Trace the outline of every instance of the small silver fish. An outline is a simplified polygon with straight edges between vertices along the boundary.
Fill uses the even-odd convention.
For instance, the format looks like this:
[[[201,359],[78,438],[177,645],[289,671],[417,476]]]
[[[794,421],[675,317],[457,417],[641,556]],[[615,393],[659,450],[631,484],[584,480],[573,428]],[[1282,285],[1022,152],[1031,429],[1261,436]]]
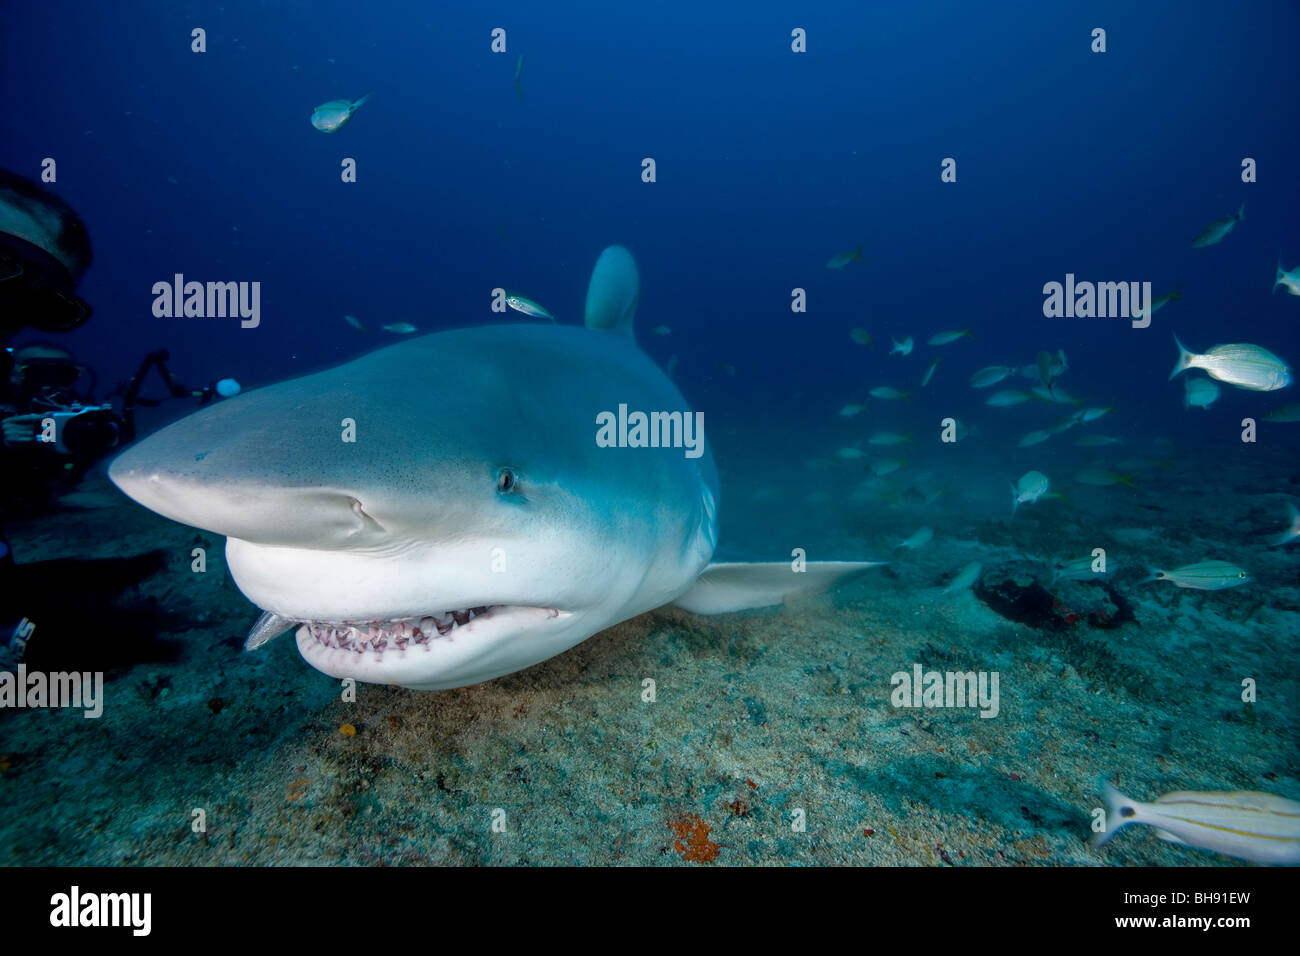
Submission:
[[[1050,388],[1055,377],[1052,370],[1052,362],[1050,354],[1047,351],[1043,350],[1038,353],[1036,363],[1041,384],[1050,391]]]
[[[1105,786],[1106,828],[1091,835],[1093,847],[1101,847],[1123,826],[1133,823],[1155,826],[1160,839],[1259,863],[1300,863],[1300,803],[1270,794],[1251,791],[1212,792],[1178,791],[1166,794],[1150,804],[1132,800],[1106,782]]]
[[[335,132],[347,124],[358,109],[367,102],[372,93],[368,92],[356,100],[340,99],[332,100],[315,107],[311,117],[311,123],[318,130],[329,133]]]
[[[1109,574],[1115,570],[1114,562],[1106,561],[1104,569],[1096,569],[1099,558],[1090,555],[1060,563],[1054,567],[1051,581],[1052,585],[1061,580],[1071,581],[1094,580]]]
[[[1045,384],[1049,384],[1068,370],[1068,362],[1063,350],[1058,350],[1055,359],[1048,352],[1040,352],[1037,361],[1033,364],[1020,367],[1019,372],[1022,377]]]
[[[1152,315],[1171,301],[1182,299],[1181,285],[1169,293],[1155,298],[1151,303],[1145,314],[1148,316]]]
[[[859,246],[854,250],[850,252],[840,252],[832,255],[826,264],[826,268],[830,269],[841,270],[851,262],[864,263],[861,254],[863,246]]]
[[[1020,478],[1017,483],[1010,485],[1013,501],[1013,515],[1022,503],[1035,503],[1047,492],[1050,486],[1050,481],[1046,475],[1037,471],[1029,471]]]
[[[1068,393],[1059,383],[1054,383],[1051,387],[1039,384],[1031,389],[1032,394],[1045,401],[1060,404],[1080,405],[1082,402]]]
[[[1244,389],[1256,391],[1272,391],[1288,386],[1292,383],[1291,371],[1283,359],[1257,345],[1240,343],[1214,346],[1202,354],[1191,353],[1175,335],[1174,340],[1179,350],[1179,358],[1168,378],[1172,379],[1182,372],[1194,368],[1204,369],[1212,378]]]
[[[955,331],[948,331],[937,333],[928,339],[928,344],[932,346],[941,346],[955,342],[960,339],[973,337],[970,329]]]
[[[383,330],[395,334],[408,334],[418,331],[418,328],[413,324],[405,322],[401,322],[382,326]]]
[[[870,390],[869,394],[873,397],[883,400],[891,400],[904,399],[908,397],[907,393],[902,392],[899,390],[890,386],[880,386]]]
[[[982,563],[978,561],[972,561],[961,569],[954,577],[944,590],[944,594],[953,593],[968,588],[978,580],[982,571]]]
[[[1040,429],[1028,433],[1019,440],[1018,447],[1029,447],[1043,442],[1047,440],[1052,436],[1050,431]]]
[[[1092,448],[1102,447],[1122,443],[1122,439],[1116,437],[1100,434],[1083,436],[1074,443],[1079,447]]]
[[[971,376],[970,383],[973,388],[986,388],[999,383],[1012,374],[1013,369],[1006,366],[993,366],[980,369]]]
[[[1279,259],[1276,276],[1272,292],[1275,292],[1280,284],[1290,295],[1300,296],[1300,265],[1289,271],[1284,270]]]
[[[345,322],[353,328],[359,331],[364,332],[368,331],[364,325],[356,317],[345,314],[344,318]]]
[[[883,446],[904,444],[911,441],[910,437],[902,434],[887,432],[879,432],[868,438],[868,444],[879,446]]]
[[[1244,219],[1244,202],[1236,214],[1216,219],[1203,229],[1192,242],[1192,246],[1197,248],[1210,246],[1219,242],[1229,234],[1237,223]]]
[[[1108,414],[1114,410],[1114,406],[1107,406],[1103,407],[1091,407],[1085,408],[1079,412],[1079,420],[1085,423],[1094,421]]]
[[[920,387],[924,388],[928,385],[937,367],[940,363],[940,359],[934,359],[929,366],[924,374],[920,383]]]
[[[1132,488],[1136,488],[1132,475],[1126,475],[1108,471],[1098,468],[1091,468],[1077,474],[1075,480],[1083,484],[1101,487],[1107,487],[1122,484]]]
[[[903,340],[891,339],[893,348],[892,346],[889,355],[900,354],[904,356],[908,355],[913,351],[914,341],[912,336],[906,336]]]
[[[909,550],[914,550],[918,549],[931,541],[933,537],[933,530],[929,527],[923,527],[910,536],[897,544],[895,548],[903,548]]]
[[[1218,560],[1208,560],[1167,571],[1153,568],[1151,575],[1143,583],[1160,580],[1169,581],[1178,587],[1201,590],[1220,590],[1250,583],[1252,579],[1247,571],[1226,561]]]
[[[507,306],[531,317],[544,318],[554,322],[555,318],[551,313],[535,301],[523,296],[512,294],[507,296],[505,301]]]
[[[1288,515],[1288,527],[1270,538],[1268,543],[1273,547],[1281,547],[1287,545],[1300,538],[1300,513],[1293,503],[1287,502],[1286,506]]]
[[[865,346],[871,344],[871,337],[867,329],[860,327],[856,327],[851,329],[849,334],[851,339],[857,344]]]
[[[1010,407],[1021,404],[1033,397],[1027,392],[1016,390],[1000,390],[986,400],[985,404],[995,407]]]
[[[1183,380],[1185,385],[1184,406],[1185,410],[1194,407],[1207,409],[1220,397],[1221,391],[1220,387],[1211,380],[1207,378],[1189,376]]]
[[[665,325],[658,325],[653,328],[652,332],[658,335],[665,336],[671,333],[671,329]]]

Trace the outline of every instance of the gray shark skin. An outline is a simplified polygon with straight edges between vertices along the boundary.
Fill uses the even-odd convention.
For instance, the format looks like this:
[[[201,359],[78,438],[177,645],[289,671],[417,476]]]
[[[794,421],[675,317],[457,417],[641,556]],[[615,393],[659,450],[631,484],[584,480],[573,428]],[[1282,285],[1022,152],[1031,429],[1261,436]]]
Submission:
[[[671,380],[632,342],[631,325],[640,279],[627,250],[611,246],[598,261],[588,294],[587,327],[505,324],[434,333],[393,345],[331,369],[245,393],[180,420],[125,451],[110,467],[110,477],[125,494],[165,517],[227,537],[226,561],[240,591],[265,613],[249,637],[250,648],[298,624],[297,645],[308,663],[330,676],[419,689],[446,689],[485,681],[538,663],[617,623],[668,603],[706,614],[777,604],[798,591],[820,590],[875,565],[871,562],[811,562],[799,573],[788,564],[709,564],[717,542],[718,477],[706,442],[697,458],[680,447],[600,447],[596,416],[620,409],[685,413],[691,408]],[[347,420],[355,424],[355,441],[344,441]]]

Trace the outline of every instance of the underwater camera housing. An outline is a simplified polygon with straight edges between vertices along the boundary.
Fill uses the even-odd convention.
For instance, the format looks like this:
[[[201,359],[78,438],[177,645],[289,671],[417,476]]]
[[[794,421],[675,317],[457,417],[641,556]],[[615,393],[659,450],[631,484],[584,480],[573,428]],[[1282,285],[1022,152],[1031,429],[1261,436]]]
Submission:
[[[81,458],[98,458],[119,444],[123,434],[123,422],[109,404],[104,406],[78,407],[53,413],[55,437],[54,450],[60,454]]]
[[[124,433],[124,423],[109,405],[89,406],[74,405],[70,407],[23,415],[12,415],[0,421],[5,445],[11,447],[32,443],[43,446],[57,455],[80,459],[98,458],[122,442]],[[53,440],[41,438],[49,429],[53,434]]]

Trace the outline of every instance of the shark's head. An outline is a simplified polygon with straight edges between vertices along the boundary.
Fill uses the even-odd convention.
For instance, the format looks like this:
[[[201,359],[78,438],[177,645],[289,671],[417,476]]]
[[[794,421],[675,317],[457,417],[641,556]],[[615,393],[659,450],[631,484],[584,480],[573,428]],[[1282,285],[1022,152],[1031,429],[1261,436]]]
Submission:
[[[610,448],[597,444],[597,416],[622,404],[644,411],[688,410],[684,400],[660,370],[622,334],[564,326],[502,325],[432,334],[375,352],[337,368],[244,394],[170,425],[121,455],[109,475],[126,494],[160,514],[228,537],[227,560],[234,580],[252,602],[286,622],[298,623],[297,644],[309,663],[332,676],[425,689],[463,686],[509,673],[550,657],[613,623],[672,600],[689,588],[711,555],[716,539],[716,476],[710,456],[688,457],[682,448]]]

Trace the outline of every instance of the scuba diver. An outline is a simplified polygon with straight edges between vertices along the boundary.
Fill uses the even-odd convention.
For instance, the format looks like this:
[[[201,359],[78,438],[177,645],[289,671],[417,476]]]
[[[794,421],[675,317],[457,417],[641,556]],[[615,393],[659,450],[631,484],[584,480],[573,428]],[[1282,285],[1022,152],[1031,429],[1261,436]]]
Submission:
[[[97,381],[94,371],[81,364],[65,349],[42,341],[0,351],[0,504],[7,510],[41,508],[56,492],[73,486],[96,461],[134,438],[136,406],[153,407],[161,402],[140,397],[142,381],[156,367],[171,398],[197,398],[200,404],[238,393],[239,385],[231,379],[218,380],[198,389],[179,384],[167,368],[167,351],[148,354],[133,377],[115,391],[123,406],[119,413],[109,401],[97,402],[94,397]],[[69,332],[83,325],[92,314],[91,308],[74,290],[93,258],[87,228],[72,208],[38,184],[0,169],[0,343],[26,328],[48,333]]]
[[[119,437],[110,414],[84,403],[74,386],[84,372],[64,349],[36,343],[17,350],[6,347],[0,355],[0,500],[6,511],[25,502],[42,503],[48,498],[48,487],[69,471],[76,471],[78,459],[88,466],[91,455],[116,445]],[[0,169],[0,342],[7,342],[24,328],[49,333],[69,332],[84,324],[93,311],[75,290],[92,260],[92,250],[86,225],[69,205],[34,181]]]
[[[227,378],[196,389],[179,384],[168,369],[165,350],[148,354],[132,378],[115,390],[121,412],[109,401],[96,402],[97,376],[66,349],[44,341],[9,348],[6,344],[24,329],[50,334],[74,331],[89,319],[93,310],[75,291],[93,258],[87,227],[71,207],[37,183],[0,168],[0,480],[0,519],[18,512],[38,512],[49,504],[57,492],[73,486],[96,461],[133,439],[136,406],[151,407],[162,402],[139,395],[147,374],[156,368],[171,398],[192,398],[204,403],[239,392],[238,384]],[[96,669],[126,665],[137,659],[164,659],[173,652],[157,642],[158,610],[147,605],[118,606],[117,596],[165,565],[162,552],[91,560],[74,558],[18,563],[0,527],[0,670],[25,660],[34,667],[71,663]],[[119,641],[102,640],[107,633],[117,633]],[[104,649],[121,644],[112,654]]]

